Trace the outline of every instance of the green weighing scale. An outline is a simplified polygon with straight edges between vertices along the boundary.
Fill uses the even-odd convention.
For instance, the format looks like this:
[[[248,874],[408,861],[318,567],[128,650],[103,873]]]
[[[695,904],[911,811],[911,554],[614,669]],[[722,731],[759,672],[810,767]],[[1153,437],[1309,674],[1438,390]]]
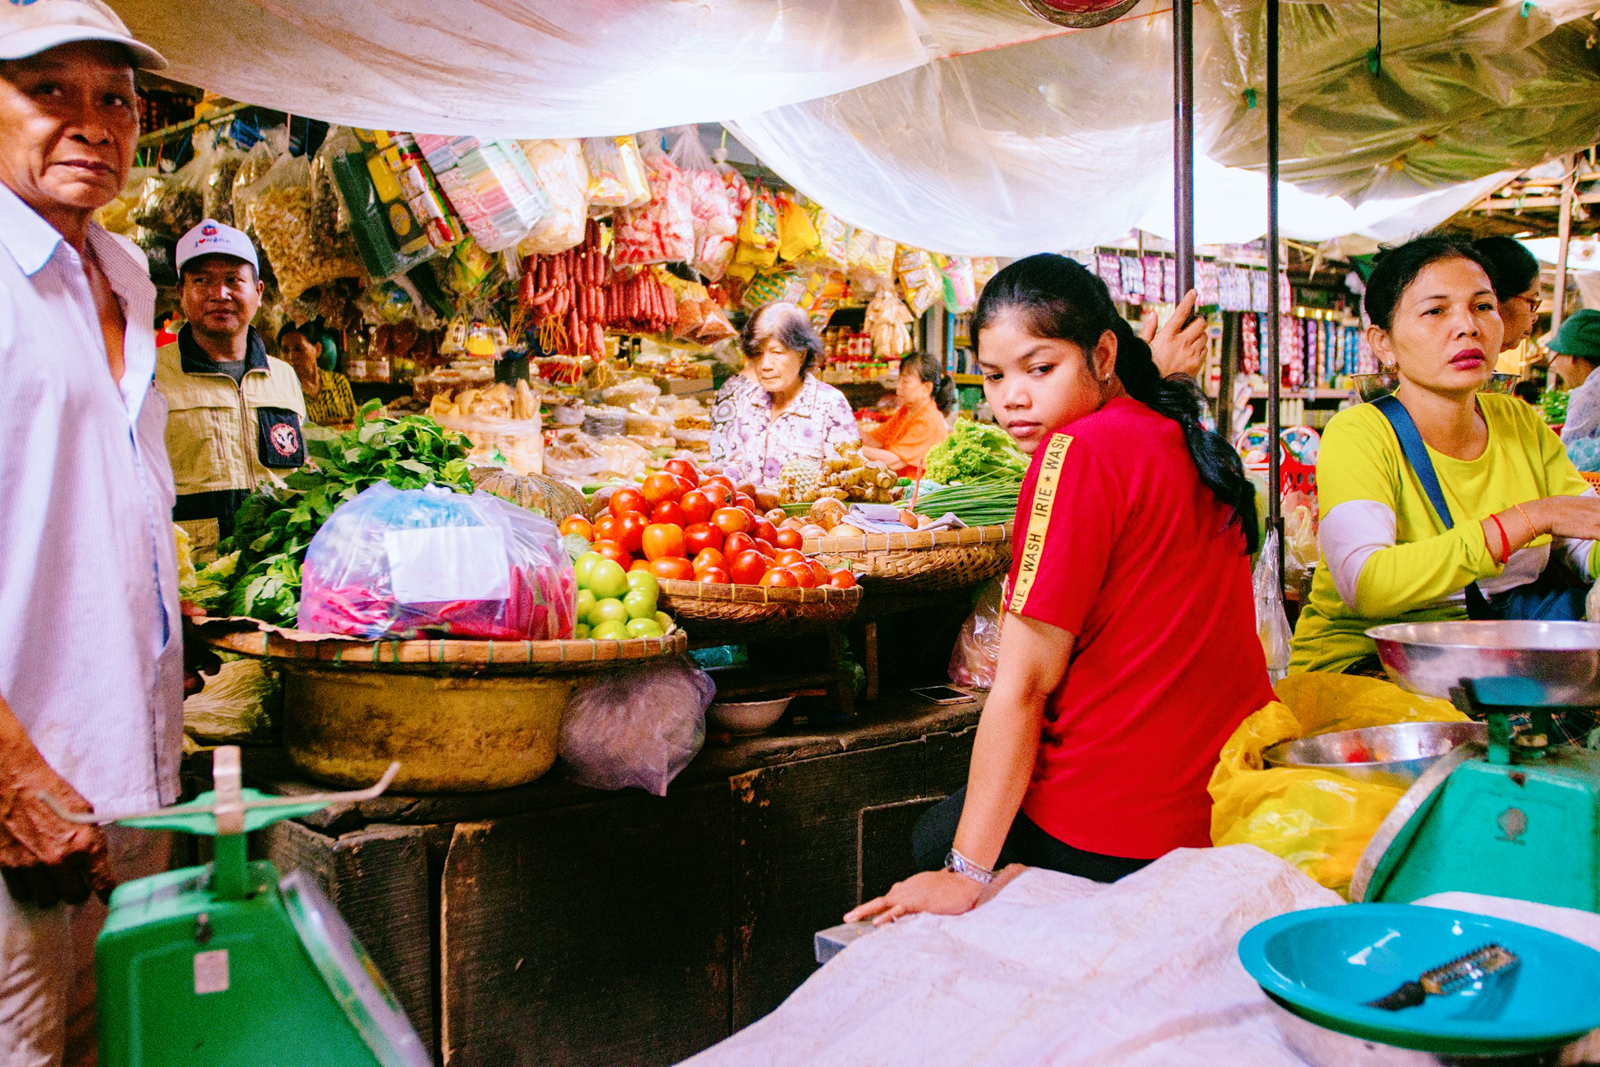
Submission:
[[[1488,744],[1462,743],[1421,774],[1381,825],[1354,869],[1350,890],[1351,901],[1406,903],[1436,892],[1465,891],[1600,912],[1600,752],[1555,743],[1551,713],[1600,708],[1600,625],[1572,622],[1466,621],[1382,626],[1368,631],[1390,676],[1407,690],[1450,699],[1488,724]],[[1509,717],[1527,714],[1530,726],[1513,737]]]
[[[115,819],[65,813],[45,797],[68,820],[214,836],[214,862],[125,883],[111,895],[109,916],[96,945],[99,1064],[115,1067],[430,1067],[431,1059],[374,964],[325,896],[302,870],[282,877],[270,861],[247,861],[245,834],[281,820],[310,814],[332,804],[372,799],[386,789],[400,766],[393,763],[377,785],[359,792],[280,798],[241,788],[240,749],[228,746],[214,751],[214,790],[185,805]]]

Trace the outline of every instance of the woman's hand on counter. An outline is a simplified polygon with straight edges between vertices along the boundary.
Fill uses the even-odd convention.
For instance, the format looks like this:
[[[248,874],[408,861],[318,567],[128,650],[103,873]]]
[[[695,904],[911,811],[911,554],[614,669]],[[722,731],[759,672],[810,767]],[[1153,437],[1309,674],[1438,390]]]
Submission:
[[[1514,508],[1500,514],[1502,524],[1510,519],[1518,524],[1519,533],[1531,526],[1534,532],[1524,538],[1516,538],[1524,543],[1544,534],[1577,540],[1600,540],[1600,498],[1583,496],[1554,496],[1531,501]]]
[[[921,913],[953,915],[962,914],[988,901],[1027,868],[1020,864],[1013,864],[996,873],[992,883],[985,886],[961,874],[946,870],[920,873],[894,885],[887,894],[858,906],[843,917],[847,923],[871,918],[875,926],[886,924],[906,915]]]

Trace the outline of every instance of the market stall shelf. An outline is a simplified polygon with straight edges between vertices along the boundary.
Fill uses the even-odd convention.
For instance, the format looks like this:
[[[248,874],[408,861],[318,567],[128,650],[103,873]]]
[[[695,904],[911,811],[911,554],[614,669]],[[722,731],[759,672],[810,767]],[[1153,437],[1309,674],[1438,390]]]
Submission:
[[[661,580],[659,606],[666,611],[697,641],[719,638],[740,642],[786,636],[830,628],[847,621],[854,615],[863,595],[861,587],[842,589],[830,587],[793,588]]]
[[[842,564],[853,566],[867,591],[911,592],[966,588],[1005,572],[1011,561],[1011,523],[942,531],[910,531],[903,533],[864,534],[858,537],[807,538],[801,549],[809,555],[816,555],[829,565]]]

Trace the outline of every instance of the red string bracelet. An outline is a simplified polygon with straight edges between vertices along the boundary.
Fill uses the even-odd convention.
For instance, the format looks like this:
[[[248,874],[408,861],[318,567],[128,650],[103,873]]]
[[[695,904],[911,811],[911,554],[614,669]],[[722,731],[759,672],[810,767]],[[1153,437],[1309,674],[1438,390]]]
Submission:
[[[1502,559],[1499,561],[1502,568],[1508,563],[1511,552],[1507,535],[1501,522],[1496,514],[1491,514],[1490,518],[1494,523],[1499,533],[1502,543]]]

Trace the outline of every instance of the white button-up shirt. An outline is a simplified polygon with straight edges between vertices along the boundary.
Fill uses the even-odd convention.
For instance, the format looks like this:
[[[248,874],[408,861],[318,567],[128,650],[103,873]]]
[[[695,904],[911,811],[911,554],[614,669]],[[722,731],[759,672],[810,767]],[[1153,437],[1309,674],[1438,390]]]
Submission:
[[[47,761],[103,814],[147,809],[175,798],[182,737],[182,658],[174,541],[170,520],[174,489],[164,442],[166,405],[152,384],[156,357],[153,332],[155,290],[143,265],[117,239],[93,225],[87,243],[123,310],[125,371],[119,386],[112,378],[96,305],[79,255],[54,228],[0,183],[0,693]]]

